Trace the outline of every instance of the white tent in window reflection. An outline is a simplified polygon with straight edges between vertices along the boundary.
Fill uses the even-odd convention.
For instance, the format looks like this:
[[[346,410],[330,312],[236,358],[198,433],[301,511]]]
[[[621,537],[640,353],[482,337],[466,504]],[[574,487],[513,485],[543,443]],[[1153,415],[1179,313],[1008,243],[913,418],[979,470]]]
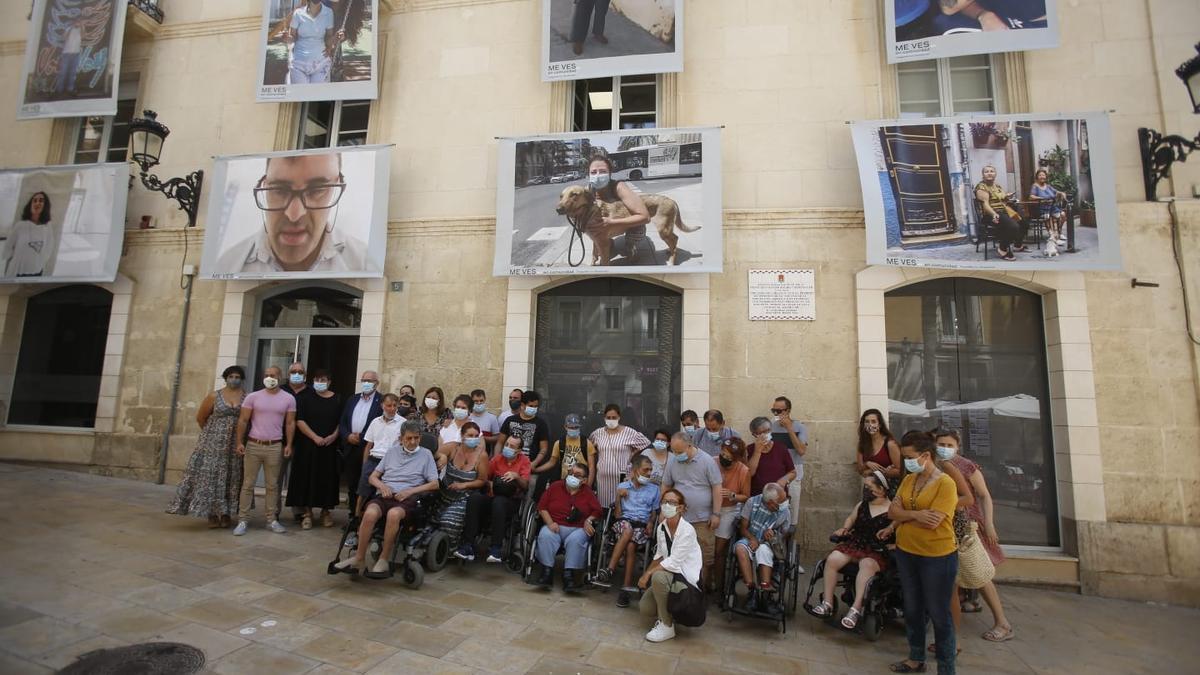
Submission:
[[[935,413],[957,412],[977,410],[986,410],[998,416],[1031,419],[1041,418],[1039,400],[1033,396],[1025,394],[1016,394],[1009,396],[964,403],[956,403],[948,401],[938,401],[938,407],[931,409],[926,408],[919,402],[913,403],[889,399],[889,414],[921,418],[929,417]]]

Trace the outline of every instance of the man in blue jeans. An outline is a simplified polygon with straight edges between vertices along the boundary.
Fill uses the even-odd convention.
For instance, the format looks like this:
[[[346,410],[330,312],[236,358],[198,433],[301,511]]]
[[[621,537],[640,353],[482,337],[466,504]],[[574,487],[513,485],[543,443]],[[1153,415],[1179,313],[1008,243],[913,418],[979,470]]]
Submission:
[[[606,17],[609,9],[610,0],[575,0],[574,9],[572,19],[571,39],[574,55],[581,55],[584,50],[583,44],[590,24],[593,36],[600,44],[607,44],[608,40],[604,35]]]
[[[560,547],[566,549],[563,580],[564,592],[579,592],[584,582],[575,575],[586,567],[588,544],[595,532],[594,523],[602,514],[602,509],[596,495],[584,482],[589,468],[584,464],[574,464],[566,479],[551,484],[542,495],[538,503],[538,512],[545,526],[538,533],[535,556],[542,569],[536,585],[548,589],[552,584],[555,557]]]

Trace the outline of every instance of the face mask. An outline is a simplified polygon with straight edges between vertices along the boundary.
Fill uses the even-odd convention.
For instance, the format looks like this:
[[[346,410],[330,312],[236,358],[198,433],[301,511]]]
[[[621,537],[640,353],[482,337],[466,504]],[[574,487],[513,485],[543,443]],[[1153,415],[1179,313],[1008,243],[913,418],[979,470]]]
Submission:
[[[480,444],[480,437],[469,437],[464,439],[464,442],[467,448],[473,449],[477,448]]]
[[[397,411],[399,415],[403,417],[407,417],[412,412],[412,408],[407,406],[400,406]]]
[[[427,397],[424,399],[425,407],[429,409],[436,409],[439,404],[439,400],[434,398]]]
[[[531,417],[536,415],[538,411],[538,407],[534,406],[525,406],[525,414]]]
[[[314,382],[313,385],[315,392],[322,393],[328,390],[329,384],[326,382]]]
[[[720,457],[719,461],[722,466],[726,468],[732,466],[733,462],[732,458]]]
[[[879,425],[875,424],[868,423],[864,425],[864,429],[868,434],[873,435],[879,431]]]
[[[360,384],[360,389],[362,394],[368,394],[372,393],[375,389],[375,383],[367,381],[362,381]]]
[[[273,377],[264,377],[262,381],[263,385],[268,389],[275,389],[278,385],[278,379]]]
[[[780,420],[780,416],[778,415],[773,415],[772,420],[773,418],[773,422],[778,423]]]
[[[396,416],[395,412],[389,414],[385,409],[383,413],[383,418],[388,421],[394,420]]]
[[[721,435],[719,431],[708,431],[707,434],[708,438],[715,441],[720,439],[720,435]]]
[[[661,439],[653,441],[653,446],[655,450],[661,451],[666,449],[668,445],[667,441]]]
[[[474,413],[478,414],[482,414],[486,412],[486,403],[475,403],[473,406]]]
[[[661,512],[664,518],[674,518],[679,512],[679,508],[676,504],[670,503],[663,503],[661,506]]]
[[[944,461],[952,458],[956,455],[957,451],[953,446],[937,446],[936,452],[939,459]]]
[[[589,186],[594,190],[602,189],[608,186],[610,182],[610,173],[598,173],[596,174],[589,175]]]
[[[696,427],[693,425],[683,425],[682,430],[686,433],[691,434],[695,432]]]
[[[238,377],[231,377],[226,379],[226,383],[228,387],[236,389],[242,387],[242,378]]]
[[[870,488],[864,487],[862,490],[862,500],[868,502],[869,502],[875,499],[875,496],[872,492]]]
[[[406,446],[402,445],[401,447],[405,453],[410,454],[414,453],[419,449],[419,445],[415,446],[410,449]]]
[[[511,460],[516,456],[518,451],[506,445],[502,450],[502,454],[505,459]]]
[[[771,433],[769,431],[758,434],[756,437],[760,442],[767,443],[772,440]]]
[[[457,420],[461,420],[465,419],[468,415],[468,410],[461,408],[455,408],[452,412],[452,416]]]
[[[566,478],[566,483],[568,487],[572,489],[576,489],[580,487],[582,483],[582,479],[573,475],[571,475]]]
[[[684,453],[679,453],[674,455],[676,461],[682,463],[688,461],[688,456],[686,452]]]
[[[609,429],[616,429],[619,424],[619,420],[615,420],[605,419],[605,426]]]
[[[289,373],[289,382],[292,384],[302,384],[305,380],[305,375],[302,373]]]
[[[918,473],[922,471],[922,465],[920,461],[914,458],[904,458],[904,466],[909,473]]]
[[[653,480],[648,476],[642,475],[638,475],[637,478],[638,483],[644,486],[650,484]]]
[[[580,437],[581,433],[580,429],[568,429],[567,434],[568,438],[576,439]]]
[[[509,403],[510,409],[515,412],[519,408],[521,404],[519,400],[510,400]]]

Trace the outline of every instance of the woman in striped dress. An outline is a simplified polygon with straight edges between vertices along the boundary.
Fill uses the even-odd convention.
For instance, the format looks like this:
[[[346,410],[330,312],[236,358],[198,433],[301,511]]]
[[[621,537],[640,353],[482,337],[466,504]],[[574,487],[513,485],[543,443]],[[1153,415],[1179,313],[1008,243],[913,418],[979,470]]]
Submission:
[[[443,445],[448,454],[438,451],[437,462],[440,467],[445,467],[445,473],[441,481],[441,509],[436,521],[441,529],[449,535],[451,550],[459,546],[469,497],[485,487],[489,480],[488,456],[482,442],[481,431],[476,423],[468,421],[460,428],[462,442]]]
[[[589,441],[597,448],[597,488],[596,493],[602,506],[608,507],[616,500],[616,489],[621,473],[627,471],[632,457],[640,453],[652,443],[643,434],[632,428],[620,424],[621,408],[615,404],[610,404],[604,408],[604,420],[605,426],[597,429],[589,436]]]

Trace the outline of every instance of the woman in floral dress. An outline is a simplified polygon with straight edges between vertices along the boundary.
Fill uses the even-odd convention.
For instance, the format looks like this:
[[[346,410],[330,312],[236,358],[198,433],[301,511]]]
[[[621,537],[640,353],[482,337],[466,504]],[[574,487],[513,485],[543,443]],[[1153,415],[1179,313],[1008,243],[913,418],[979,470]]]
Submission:
[[[243,463],[243,458],[235,452],[235,439],[236,425],[245,395],[242,387],[245,376],[244,369],[237,365],[226,368],[223,374],[225,386],[209,394],[201,404],[196,418],[201,430],[195,451],[191,456],[167,513],[208,518],[209,528],[229,527],[232,515],[238,511]]]

